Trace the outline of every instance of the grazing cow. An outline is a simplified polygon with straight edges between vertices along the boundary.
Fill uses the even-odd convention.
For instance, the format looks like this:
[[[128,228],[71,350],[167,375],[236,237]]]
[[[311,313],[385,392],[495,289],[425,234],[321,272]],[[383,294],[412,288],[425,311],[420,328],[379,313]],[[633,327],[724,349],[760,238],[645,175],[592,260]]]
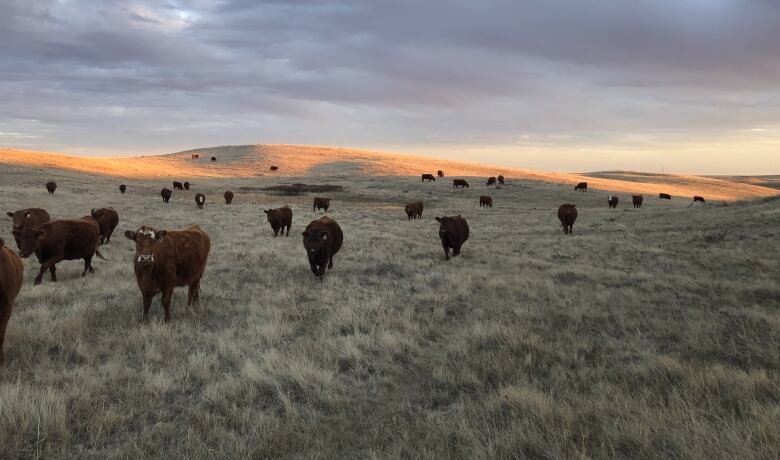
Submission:
[[[619,202],[619,197],[610,195],[608,198],[608,204],[610,209],[616,209]]]
[[[276,237],[278,232],[281,230],[281,234],[284,235],[286,226],[287,237],[289,233],[292,221],[293,214],[291,209],[287,206],[275,209],[269,209],[264,211],[267,216],[267,219],[274,232],[274,237]]]
[[[181,182],[177,181],[173,181],[173,189],[176,190],[184,190],[183,184]]]
[[[54,181],[50,181],[45,184],[47,190],[49,194],[54,194],[56,189],[57,189],[57,185]]]
[[[186,181],[182,183],[184,190],[190,190],[190,183],[187,181]]]
[[[431,174],[422,174],[422,180],[420,181],[434,181],[436,180],[435,177]]]
[[[493,202],[492,197],[487,195],[481,195],[479,199],[479,206],[482,207],[488,207],[492,208]]]
[[[498,183],[502,185],[505,183],[505,179],[503,175],[499,175],[497,178]]]
[[[586,192],[588,187],[588,183],[586,182],[581,182],[576,185],[574,190],[576,191],[578,190],[584,192]]]
[[[196,160],[200,159],[199,158],[199,154],[192,154],[191,157],[191,159]]]
[[[95,219],[99,225],[100,233],[99,240],[101,245],[104,244],[110,243],[110,239],[113,232],[117,226],[119,221],[118,213],[112,208],[103,208],[99,209],[91,209],[91,217]]]
[[[270,166],[270,170],[273,171],[277,171],[279,168],[276,166]]]
[[[202,209],[204,205],[205,201],[205,195],[198,193],[195,197],[196,206],[200,209]]]
[[[11,250],[5,246],[3,239],[0,239],[0,367],[4,362],[4,355],[3,348],[6,329],[12,312],[14,301],[18,294],[21,288],[23,280],[23,266],[21,261],[17,255]]]
[[[462,179],[454,179],[453,182],[453,186],[456,188],[460,187],[461,188],[469,188],[469,185],[466,180]]]
[[[643,196],[641,195],[633,195],[632,197],[632,201],[634,208],[641,208],[641,207],[643,203]]]
[[[442,170],[438,170],[437,173],[438,177],[442,178],[443,176],[444,178],[444,174]]]
[[[338,252],[342,245],[343,239],[343,233],[336,221],[325,216],[317,220],[312,221],[302,233],[303,237],[303,244],[306,250],[311,269],[314,274],[319,277],[322,283],[326,265],[328,269],[332,269],[333,265],[333,257]]]
[[[45,210],[38,208],[28,208],[12,212],[7,212],[7,215],[13,219],[12,234],[16,242],[17,248],[21,248],[19,237],[22,231],[26,228],[32,228],[50,221],[50,216]]]
[[[229,205],[231,204],[234,197],[234,193],[231,191],[226,191],[224,194],[224,198],[227,205]]]
[[[217,161],[216,157],[213,157],[212,155],[211,160],[212,162],[216,162]]]
[[[171,198],[172,193],[171,189],[163,188],[160,194],[162,198],[164,203],[169,203],[170,198]]]
[[[330,199],[331,198],[325,198],[315,197],[313,203],[313,211],[315,211],[319,209],[324,209],[325,212],[327,212],[329,207]]]
[[[659,199],[667,200],[671,200],[672,199],[671,195],[664,193],[660,193],[659,195]]]
[[[696,203],[696,202],[705,203],[705,199],[703,197],[699,196],[694,196],[693,198],[693,202]]]
[[[169,231],[143,226],[137,231],[126,231],[125,236],[136,243],[136,251],[133,261],[133,268],[143,299],[143,320],[146,321],[153,297],[162,291],[162,304],[165,322],[171,320],[171,305],[174,287],[188,286],[188,306],[199,301],[199,288],[210,250],[210,240],[208,235],[195,224],[183,230]]]
[[[121,194],[125,194],[127,186],[125,184],[121,184],[120,186],[119,184],[119,189]]]
[[[91,261],[94,256],[103,257],[97,249],[100,231],[98,223],[90,215],[86,218],[74,220],[58,220],[48,222],[33,228],[25,228],[20,235],[21,246],[19,255],[23,258],[28,258],[34,251],[41,265],[40,270],[33,284],[40,284],[46,270],[50,271],[52,281],[56,283],[56,264],[63,260],[71,260],[84,259],[84,267],[82,276],[94,272]]]
[[[558,217],[560,221],[563,228],[564,233],[567,234],[573,233],[573,226],[577,218],[578,214],[575,204],[564,204],[559,207],[558,213]]]
[[[408,217],[408,220],[415,219],[420,219],[422,215],[423,210],[424,206],[422,201],[417,201],[406,204],[405,211]]]
[[[492,176],[487,179],[487,186],[494,186],[496,183],[496,178]]]
[[[445,254],[445,260],[450,260],[449,251],[452,247],[454,257],[459,255],[462,246],[469,236],[469,227],[466,220],[459,215],[455,216],[447,216],[434,218],[440,223],[439,235]]]

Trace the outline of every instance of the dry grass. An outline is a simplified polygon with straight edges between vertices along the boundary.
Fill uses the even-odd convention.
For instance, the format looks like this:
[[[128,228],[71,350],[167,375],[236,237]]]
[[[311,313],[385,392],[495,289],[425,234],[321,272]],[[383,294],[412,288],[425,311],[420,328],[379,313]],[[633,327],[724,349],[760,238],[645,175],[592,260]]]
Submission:
[[[83,458],[451,457],[780,458],[780,260],[780,202],[776,199],[725,205],[690,206],[687,201],[647,199],[643,210],[629,209],[626,195],[617,210],[607,210],[606,192],[577,193],[568,186],[517,180],[490,192],[496,202],[492,210],[477,207],[485,186],[455,192],[449,182],[421,183],[418,178],[318,175],[313,177],[194,180],[192,192],[176,192],[166,207],[157,194],[169,180],[129,180],[127,195],[119,195],[116,179],[6,165],[0,185],[4,208],[42,206],[58,218],[82,216],[93,207],[111,205],[121,214],[117,237],[101,251],[110,261],[94,261],[96,275],[81,279],[79,262],[62,262],[58,271],[60,282],[31,286],[38,262],[26,260],[26,280],[7,332],[7,367],[0,369],[0,451],[7,457]],[[130,266],[134,246],[120,235],[145,223],[171,229],[198,222],[213,238],[199,307],[186,308],[184,290],[175,292],[172,323],[162,324],[159,297],[153,303],[151,324],[140,324],[141,301]],[[346,187],[333,195],[331,216],[344,228],[345,243],[322,285],[310,274],[299,234],[311,219],[310,196],[284,197],[237,190],[285,183],[318,181]],[[472,235],[459,257],[445,263],[433,216],[458,213],[468,218]],[[292,236],[274,238],[261,210],[287,204],[295,211]],[[572,236],[564,236],[555,217],[558,204],[575,201],[581,214]],[[417,198],[425,201],[423,220],[407,221],[402,205]],[[223,205],[221,194],[227,188],[237,191],[233,206]],[[42,184],[52,178],[61,186],[54,196],[47,195]],[[205,210],[195,209],[194,193],[207,194]],[[2,228],[2,236],[10,241],[10,220]]]

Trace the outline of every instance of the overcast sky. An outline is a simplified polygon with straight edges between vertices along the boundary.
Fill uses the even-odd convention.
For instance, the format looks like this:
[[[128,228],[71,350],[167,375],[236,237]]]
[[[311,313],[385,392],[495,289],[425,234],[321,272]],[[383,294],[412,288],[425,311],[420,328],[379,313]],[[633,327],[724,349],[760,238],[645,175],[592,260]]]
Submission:
[[[710,173],[780,173],[780,1],[774,0],[450,0],[342,0],[230,1],[0,0],[0,145],[88,154],[148,154],[227,144],[278,143],[323,144],[423,154],[473,161],[560,171],[632,170]]]

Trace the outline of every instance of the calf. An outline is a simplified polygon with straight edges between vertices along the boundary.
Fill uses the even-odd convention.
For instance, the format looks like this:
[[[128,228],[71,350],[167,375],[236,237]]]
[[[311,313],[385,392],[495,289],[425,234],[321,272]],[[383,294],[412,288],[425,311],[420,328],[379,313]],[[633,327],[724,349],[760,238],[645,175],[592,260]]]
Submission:
[[[169,203],[170,198],[171,198],[172,193],[171,189],[163,188],[160,194],[164,203]]]
[[[125,194],[127,188],[125,184],[121,184],[120,186],[119,184],[119,189],[121,194]]]
[[[4,353],[3,348],[6,330],[13,308],[14,301],[18,294],[21,288],[23,280],[23,266],[21,261],[17,255],[11,250],[5,246],[4,240],[0,239],[0,367],[4,362]]]
[[[558,217],[561,223],[563,230],[565,234],[569,234],[573,233],[573,226],[578,216],[578,213],[575,204],[564,204],[559,207],[558,213]]]
[[[46,270],[50,271],[52,281],[56,283],[56,264],[63,260],[71,260],[84,259],[84,267],[82,276],[94,272],[91,262],[94,256],[103,257],[97,249],[100,231],[98,223],[87,215],[88,219],[68,220],[59,220],[48,222],[33,228],[25,228],[20,235],[20,256],[27,259],[34,251],[41,265],[40,270],[34,281],[35,286],[40,284]]]
[[[182,183],[184,190],[190,190],[190,183],[186,181]]]
[[[588,183],[586,182],[581,182],[576,185],[574,190],[576,191],[578,190],[584,192],[586,192],[588,187]]]
[[[264,211],[267,216],[267,219],[274,232],[274,237],[276,237],[279,230],[281,230],[282,235],[284,235],[286,226],[287,236],[289,236],[289,231],[291,226],[293,213],[289,207],[285,206],[285,207],[274,209],[269,209]]]
[[[453,182],[453,186],[456,188],[460,187],[461,188],[469,188],[469,185],[466,180],[462,179],[454,179]]]
[[[417,201],[406,204],[405,211],[408,217],[408,220],[415,219],[420,219],[422,215],[423,210],[424,206],[422,201]]]
[[[438,170],[437,173],[438,177],[444,177],[444,174],[442,170]]]
[[[610,209],[616,209],[619,202],[619,197],[610,195],[608,198],[608,204]]]
[[[44,223],[50,221],[50,216],[45,210],[38,208],[28,208],[12,212],[7,212],[7,215],[13,219],[12,234],[14,237],[17,248],[21,248],[19,237],[22,231],[26,228],[32,228]]]
[[[633,195],[632,197],[632,201],[634,208],[641,208],[641,207],[643,203],[643,196],[641,195]]]
[[[671,195],[664,193],[660,193],[659,195],[659,199],[667,200],[671,200],[672,199]]]
[[[133,261],[133,267],[137,282],[143,298],[143,320],[146,321],[153,297],[161,292],[165,321],[171,320],[171,305],[174,287],[188,286],[188,306],[199,301],[199,287],[206,265],[210,250],[210,240],[208,235],[195,224],[183,230],[169,231],[143,226],[137,231],[126,231],[125,236],[136,243],[136,251]]]
[[[99,209],[92,209],[90,214],[98,223],[100,231],[100,235],[99,240],[101,245],[104,244],[110,243],[110,239],[113,232],[117,226],[119,221],[118,213],[112,208],[103,208]]]
[[[205,195],[199,193],[195,195],[195,200],[197,208],[202,209],[204,205],[205,201]]]
[[[224,198],[227,205],[229,205],[231,204],[234,197],[234,193],[231,191],[226,191],[224,194]]]
[[[496,178],[492,176],[487,179],[487,186],[494,186],[496,183]]]
[[[694,196],[693,198],[693,202],[696,203],[696,202],[705,203],[705,199],[703,197],[699,196]]]
[[[431,174],[422,174],[422,180],[420,181],[434,181],[436,180],[435,177]]]
[[[503,175],[499,175],[497,178],[499,184],[503,185],[505,183],[505,179]]]
[[[331,198],[325,198],[315,197],[313,203],[313,211],[317,211],[319,209],[324,209],[325,212],[327,212],[329,207],[330,199]]]
[[[332,269],[333,265],[333,257],[338,252],[342,245],[343,239],[343,233],[336,221],[325,216],[317,220],[312,221],[302,233],[303,237],[303,244],[306,250],[311,270],[322,282],[324,275],[326,264],[328,269]]]
[[[55,182],[51,181],[45,184],[47,190],[49,194],[54,194],[56,189],[57,189],[57,185]]]
[[[439,235],[445,254],[445,260],[449,260],[449,253],[450,247],[453,251],[453,257],[458,256],[462,246],[469,236],[469,227],[466,220],[459,215],[449,217],[447,216],[434,218],[440,223]]]
[[[479,206],[482,207],[488,207],[492,208],[493,202],[492,197],[487,195],[481,195],[479,199]]]
[[[173,189],[176,190],[184,190],[183,184],[181,182],[177,181],[173,181]]]

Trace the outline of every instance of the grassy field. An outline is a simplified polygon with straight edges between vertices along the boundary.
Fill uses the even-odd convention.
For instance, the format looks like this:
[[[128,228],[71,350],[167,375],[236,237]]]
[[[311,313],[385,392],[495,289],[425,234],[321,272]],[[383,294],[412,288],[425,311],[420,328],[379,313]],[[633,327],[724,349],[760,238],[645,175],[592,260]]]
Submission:
[[[3,211],[42,206],[56,218],[81,217],[95,207],[114,206],[121,220],[111,244],[100,249],[109,261],[94,260],[95,274],[81,279],[81,262],[62,262],[58,267],[59,282],[31,285],[39,266],[34,257],[25,261],[25,283],[8,327],[5,368],[0,369],[0,450],[5,458],[262,458],[269,457],[572,458],[780,458],[780,200],[772,198],[749,202],[692,206],[687,198],[664,202],[647,196],[643,210],[630,209],[630,196],[623,194],[617,211],[607,209],[606,191],[574,192],[569,185],[514,180],[493,191],[494,208],[479,209],[478,196],[487,192],[483,178],[473,178],[471,190],[455,191],[448,180],[422,184],[418,177],[381,177],[323,172],[315,177],[198,179],[189,192],[175,192],[170,204],[163,206],[158,191],[168,180],[126,180],[6,164],[0,177]],[[198,307],[188,308],[183,287],[174,294],[173,320],[165,325],[157,296],[148,325],[141,323],[141,299],[131,267],[134,245],[121,234],[144,224],[173,230],[196,222],[211,236],[212,248]],[[312,218],[311,196],[287,197],[249,190],[284,182],[329,183],[346,187],[333,195],[330,216],[340,223],[346,238],[322,284],[311,274],[299,234]],[[463,214],[472,232],[461,256],[445,263],[434,216]],[[275,238],[261,210],[289,204],[294,210],[292,236]],[[556,217],[558,204],[575,202],[580,214],[572,236],[564,236]],[[426,202],[422,220],[407,221],[402,205],[417,198]],[[60,184],[55,196],[47,195],[42,183],[52,178]],[[193,196],[200,191],[207,195],[206,209],[196,210]],[[232,206],[223,205],[222,191],[237,192]],[[12,246],[8,217],[0,234]],[[116,190],[120,182],[129,184],[126,196]]]

